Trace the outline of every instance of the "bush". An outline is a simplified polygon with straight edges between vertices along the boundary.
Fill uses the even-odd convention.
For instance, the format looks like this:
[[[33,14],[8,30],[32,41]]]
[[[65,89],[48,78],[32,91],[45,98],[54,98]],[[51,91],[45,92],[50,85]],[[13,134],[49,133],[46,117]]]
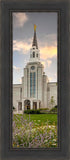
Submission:
[[[50,109],[48,108],[40,108],[40,110],[44,110],[48,111]]]
[[[57,107],[56,106],[50,110],[50,114],[52,111],[53,113],[57,112]]]
[[[56,106],[53,108],[57,108],[57,104]]]
[[[24,113],[29,114],[40,114],[40,110],[38,109],[39,110],[35,110],[31,109],[33,110],[25,110]]]
[[[14,105],[13,107],[13,111],[15,109]]]

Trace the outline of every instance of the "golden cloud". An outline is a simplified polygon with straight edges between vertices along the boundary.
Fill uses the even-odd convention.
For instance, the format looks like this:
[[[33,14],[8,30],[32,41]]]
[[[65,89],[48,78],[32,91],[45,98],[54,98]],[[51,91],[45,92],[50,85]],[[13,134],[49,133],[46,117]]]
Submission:
[[[53,79],[52,77],[49,77],[49,78],[50,83]]]
[[[45,61],[41,61],[41,62],[44,66],[45,69],[46,67],[46,62]]]
[[[13,51],[18,51],[20,55],[21,54],[27,54],[28,50],[29,52],[31,47],[32,38],[30,39],[28,39],[26,43],[26,41],[22,41],[14,40],[13,43]],[[57,57],[57,46],[48,46],[44,45],[46,46],[40,47],[40,57],[42,60],[49,59],[50,58]],[[52,62],[48,61],[48,65],[50,65],[50,63]],[[45,66],[45,62],[43,61],[43,62]]]
[[[57,57],[57,47],[51,46],[47,46],[49,47],[43,46],[45,47],[40,47],[40,55],[41,59],[45,59],[43,60],[50,58]]]

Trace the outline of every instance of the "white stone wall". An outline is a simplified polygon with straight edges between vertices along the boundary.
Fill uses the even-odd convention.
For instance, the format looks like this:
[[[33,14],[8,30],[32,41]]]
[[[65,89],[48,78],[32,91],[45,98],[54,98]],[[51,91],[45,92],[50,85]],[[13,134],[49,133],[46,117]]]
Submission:
[[[42,108],[47,108],[47,76],[45,75],[43,75],[43,104]]]
[[[34,72],[36,72],[36,97],[32,99],[34,100],[35,99],[37,101],[41,101],[41,108],[47,108],[51,109],[52,107],[51,100],[52,95],[54,100],[55,101],[53,105],[53,106],[57,105],[57,86],[56,82],[48,82],[48,77],[44,74],[43,69],[43,65],[40,64],[42,63],[35,63],[35,65],[34,63],[35,68]],[[30,96],[30,77],[31,67],[33,64],[31,65],[32,64],[28,64],[26,68],[24,70],[24,77],[22,77],[22,84],[14,84],[13,87],[13,105],[16,109],[17,110],[18,105],[17,105],[20,100],[22,103],[22,108],[23,106],[24,102],[23,104],[24,99],[28,98],[28,99],[32,98]],[[21,93],[21,89],[22,87],[22,91]]]
[[[24,77],[22,77],[22,100],[24,97]]]
[[[14,84],[13,87],[13,105],[16,109],[17,111],[17,109],[18,104],[17,106],[19,100],[20,102],[22,98],[22,92],[21,91],[22,85],[20,84]]]
[[[47,99],[48,103],[47,101],[48,107],[50,110],[52,107],[51,100],[52,95],[54,100],[55,101],[53,105],[53,108],[56,104],[57,106],[57,86],[56,82],[49,82],[47,88]]]
[[[35,47],[37,46],[33,46],[30,50],[30,57],[29,61],[32,62],[37,62],[38,61],[39,63],[40,59],[40,50]],[[33,57],[33,52],[35,52],[35,57]],[[38,53],[38,58],[37,56]]]
[[[27,68],[24,68],[24,97],[27,97]]]
[[[41,100],[42,100],[42,68],[38,68],[38,99]]]

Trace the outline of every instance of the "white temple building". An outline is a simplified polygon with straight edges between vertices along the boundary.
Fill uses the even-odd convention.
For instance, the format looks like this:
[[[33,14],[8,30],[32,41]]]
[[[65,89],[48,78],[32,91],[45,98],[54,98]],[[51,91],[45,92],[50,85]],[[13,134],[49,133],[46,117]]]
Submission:
[[[49,80],[47,76],[44,71],[44,67],[40,60],[40,51],[38,47],[36,33],[36,25],[34,25],[34,35],[33,39],[32,48],[30,50],[30,57],[29,61],[24,69],[24,76],[22,78],[22,84],[13,84],[13,105],[15,108],[14,112],[20,113],[24,111],[24,110],[31,109],[32,109],[49,108],[50,110],[53,106],[57,105],[57,83],[55,82],[49,82]],[[50,99],[53,99],[53,103],[52,105],[52,100]]]

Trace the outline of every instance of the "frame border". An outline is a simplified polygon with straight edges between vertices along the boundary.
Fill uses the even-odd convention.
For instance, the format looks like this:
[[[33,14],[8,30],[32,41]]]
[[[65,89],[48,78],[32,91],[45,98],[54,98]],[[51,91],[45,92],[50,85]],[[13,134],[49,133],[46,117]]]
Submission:
[[[12,70],[13,63],[12,65],[13,59],[13,52],[12,48],[13,44],[12,45],[13,39],[12,40],[13,36],[13,22],[12,24],[13,18],[13,12],[23,12],[25,13],[28,12],[26,13],[31,12],[29,13],[34,12],[38,13],[42,12],[40,13],[48,12],[57,13],[57,41],[58,42],[61,40],[59,40],[59,36],[58,35],[60,35],[60,10],[49,10],[51,9],[47,10],[39,10],[41,11],[37,10],[32,10],[34,11],[30,10],[26,10],[22,9],[24,10],[10,10],[10,38],[11,36],[10,41],[10,65],[12,76],[13,77],[13,68]],[[58,143],[58,147],[52,148],[53,147],[47,148],[22,148],[24,147],[20,148],[13,148],[12,145],[12,135],[13,137],[12,130],[12,126],[13,112],[11,112],[10,117],[10,150],[21,150],[19,149],[24,150],[60,150],[60,107],[58,109],[57,116],[57,120],[58,118],[57,123],[57,135],[58,135],[57,139]],[[13,78],[11,78],[10,81],[10,93],[12,96],[10,96],[10,111],[12,111],[12,105],[11,105],[13,101],[13,94],[12,95],[13,91],[13,85],[11,87],[11,83],[12,84],[14,83],[12,82]],[[59,60],[59,53],[57,53],[57,72],[59,72],[58,63],[59,63],[58,58]],[[57,92],[57,99],[58,103],[59,103],[58,106],[60,106],[60,102],[61,101],[58,101],[59,97],[59,95]],[[59,48],[60,51],[60,48],[59,43],[58,43],[57,42],[57,47]],[[59,86],[57,86],[57,91],[58,92]],[[57,50],[58,52],[58,49]],[[58,77],[57,78],[58,80]]]
[[[68,4],[69,6],[69,1],[58,2],[54,1],[50,1],[44,0],[45,1],[38,0],[40,1],[34,0],[33,2],[30,0],[22,1],[22,2],[18,0],[16,1],[9,2],[9,0],[5,0],[0,3],[1,5],[1,30],[0,28],[1,34],[1,48],[0,46],[1,52],[1,79],[0,77],[1,83],[0,82],[1,88],[1,113],[0,111],[1,117],[1,128],[2,126],[1,133],[1,158],[4,159],[16,159],[14,158],[23,159],[47,159],[54,160],[52,159],[68,160],[70,156],[69,153],[69,144],[70,140],[69,129],[69,110],[70,99],[69,101],[70,86],[69,77],[70,79],[69,71],[70,73],[69,62],[69,18],[69,9]],[[10,66],[11,62],[11,55],[8,54],[13,52],[11,47],[10,49],[10,44],[12,44],[12,42],[10,39],[10,35],[12,38],[12,34],[9,29],[11,27],[10,24],[10,10],[22,10],[23,8],[28,11],[29,10],[35,11],[40,10],[38,11],[47,10],[60,10],[60,25],[61,23],[60,30],[60,35],[58,35],[58,43],[59,47],[58,49],[59,55],[58,59],[59,57],[58,66],[59,64],[58,72],[59,76],[58,79],[59,85],[58,90],[60,94],[58,94],[60,102],[60,110],[59,114],[60,118],[60,136],[62,141],[61,142],[60,149],[55,151],[54,150],[49,148],[49,150],[45,149],[41,150],[42,149],[34,150],[36,149],[30,150],[28,149],[23,151],[20,148],[18,152],[14,150],[10,150],[10,140],[11,136],[9,132],[10,130],[10,126],[12,125],[12,121],[10,121],[10,115],[12,114],[12,110],[10,110],[10,102],[12,105],[12,93],[10,89],[12,84],[12,74],[11,76],[12,70],[12,66]],[[64,106],[68,106],[67,108]]]

